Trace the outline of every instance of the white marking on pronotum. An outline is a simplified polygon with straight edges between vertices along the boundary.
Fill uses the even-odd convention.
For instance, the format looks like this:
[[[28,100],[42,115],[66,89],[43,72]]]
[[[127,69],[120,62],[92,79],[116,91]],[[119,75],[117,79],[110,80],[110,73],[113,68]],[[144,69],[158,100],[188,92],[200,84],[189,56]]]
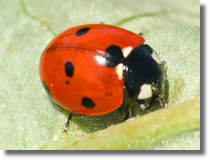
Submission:
[[[151,55],[152,57],[158,64],[159,66],[161,63],[161,61],[159,57],[155,51],[153,51]]]
[[[116,68],[116,72],[118,76],[119,79],[121,80],[123,77],[123,64],[121,63],[117,65]]]
[[[129,46],[122,49],[122,50],[124,58],[127,58],[128,56],[131,52],[133,48],[132,46]]]
[[[143,84],[140,88],[140,92],[138,96],[138,99],[146,99],[152,97],[152,89],[151,84]]]

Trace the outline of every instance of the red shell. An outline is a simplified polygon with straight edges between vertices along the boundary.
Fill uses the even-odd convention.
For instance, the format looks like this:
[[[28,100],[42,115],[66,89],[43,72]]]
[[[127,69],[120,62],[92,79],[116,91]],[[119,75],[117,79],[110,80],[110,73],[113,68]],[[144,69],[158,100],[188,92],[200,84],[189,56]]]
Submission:
[[[44,81],[52,97],[53,101],[59,105],[63,109],[71,113],[81,115],[102,115],[114,111],[122,105],[124,100],[124,91],[123,87],[124,85],[123,78],[120,79],[117,73],[116,67],[112,68],[108,67],[102,62],[98,61],[97,58],[104,57],[107,48],[112,45],[116,45],[122,49],[131,46],[135,49],[135,48],[144,43],[144,38],[134,33],[118,27],[104,24],[90,24],[88,25],[84,25],[71,28],[54,38],[47,46],[43,52],[40,61],[40,76],[42,81]],[[72,77],[67,76],[65,72],[65,63],[69,61],[74,64],[74,73]],[[84,107],[81,102],[83,97],[88,97],[94,102],[95,106],[91,108]],[[87,32],[79,36],[75,34],[80,30],[84,28],[89,28]]]

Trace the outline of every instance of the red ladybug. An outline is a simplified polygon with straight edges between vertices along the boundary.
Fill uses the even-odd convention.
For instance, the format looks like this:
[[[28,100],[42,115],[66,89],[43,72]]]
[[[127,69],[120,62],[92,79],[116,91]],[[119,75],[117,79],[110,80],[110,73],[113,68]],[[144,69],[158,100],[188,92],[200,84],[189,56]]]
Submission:
[[[55,37],[47,46],[41,55],[40,64],[40,76],[45,89],[55,103],[63,109],[71,113],[67,124],[65,130],[66,131],[71,118],[71,114],[82,115],[101,115],[106,114],[120,108],[125,108],[125,102],[124,89],[126,89],[130,98],[135,100],[139,103],[140,107],[144,109],[150,106],[158,99],[160,106],[164,107],[165,103],[163,97],[165,76],[163,68],[163,64],[153,49],[144,43],[145,39],[141,36],[127,30],[115,26],[104,24],[89,24],[71,28]],[[149,106],[145,100],[152,98],[150,105]]]

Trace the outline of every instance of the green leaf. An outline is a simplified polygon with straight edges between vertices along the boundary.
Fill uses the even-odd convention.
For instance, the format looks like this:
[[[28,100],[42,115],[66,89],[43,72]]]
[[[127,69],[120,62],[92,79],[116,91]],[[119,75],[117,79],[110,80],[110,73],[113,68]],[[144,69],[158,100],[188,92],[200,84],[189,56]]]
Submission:
[[[18,0],[10,0],[6,1],[0,1],[0,24],[1,28],[0,41],[0,128],[0,149],[8,150],[13,149],[81,149],[149,149],[200,149],[200,100],[198,95],[200,94],[200,6],[199,1],[190,0],[186,1],[179,0],[175,1],[159,0],[154,1],[150,0],[146,1],[132,0],[133,1],[121,0],[93,0],[89,1],[85,0],[74,1],[60,0],[53,4],[51,0],[38,0],[34,1]],[[98,23],[100,22],[116,25],[127,29],[137,33],[142,33],[147,42],[159,55],[162,60],[166,61],[166,100],[168,104],[168,108],[164,109],[160,109],[156,107],[150,112],[141,110],[134,102],[131,102],[132,112],[136,118],[121,123],[121,120],[117,112],[95,117],[89,116],[82,118],[78,118],[74,117],[67,133],[62,132],[69,113],[62,110],[49,100],[41,84],[39,76],[39,58],[44,48],[54,36],[67,29],[73,26],[89,23]]]
[[[180,137],[176,141],[178,146],[182,140],[186,144],[182,144],[182,149],[190,149],[194,145],[194,141],[191,141],[192,139],[198,142],[200,137],[195,138],[193,136],[198,134],[197,132],[193,133],[192,131],[200,130],[200,100],[198,96],[197,98],[179,105],[162,110],[155,111],[140,117],[131,119],[123,123],[116,125],[110,127],[102,131],[98,131],[83,139],[72,143],[67,140],[63,143],[54,149],[59,149],[63,150],[66,149],[93,150],[97,149],[102,150],[110,150],[138,149],[142,150],[157,149],[161,149],[162,145],[168,141],[172,141],[173,142],[175,138]],[[189,142],[185,140],[190,135],[194,138],[191,138],[190,137]],[[198,149],[196,145],[194,149]],[[168,147],[164,149],[169,149]],[[199,145],[199,143],[196,144]]]

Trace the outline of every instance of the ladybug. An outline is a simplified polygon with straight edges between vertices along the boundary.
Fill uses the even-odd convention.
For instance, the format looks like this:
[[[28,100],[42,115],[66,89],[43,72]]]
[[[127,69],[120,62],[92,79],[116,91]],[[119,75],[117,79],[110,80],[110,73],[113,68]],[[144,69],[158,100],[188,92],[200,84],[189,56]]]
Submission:
[[[94,116],[106,114],[118,109],[120,111],[126,109],[125,102],[125,91],[128,93],[129,97],[137,102],[142,109],[146,109],[152,106],[156,100],[158,101],[160,106],[164,108],[166,104],[163,97],[164,89],[165,75],[163,67],[164,63],[160,59],[155,51],[148,45],[144,44],[145,40],[142,36],[119,27],[105,24],[88,24],[71,28],[58,35],[47,45],[42,54],[40,60],[40,77],[43,85],[46,91],[51,98],[59,107],[68,112],[70,112],[70,115],[66,124],[64,131],[66,131],[71,120],[71,115],[85,115]],[[150,98],[150,104],[146,101]]]

